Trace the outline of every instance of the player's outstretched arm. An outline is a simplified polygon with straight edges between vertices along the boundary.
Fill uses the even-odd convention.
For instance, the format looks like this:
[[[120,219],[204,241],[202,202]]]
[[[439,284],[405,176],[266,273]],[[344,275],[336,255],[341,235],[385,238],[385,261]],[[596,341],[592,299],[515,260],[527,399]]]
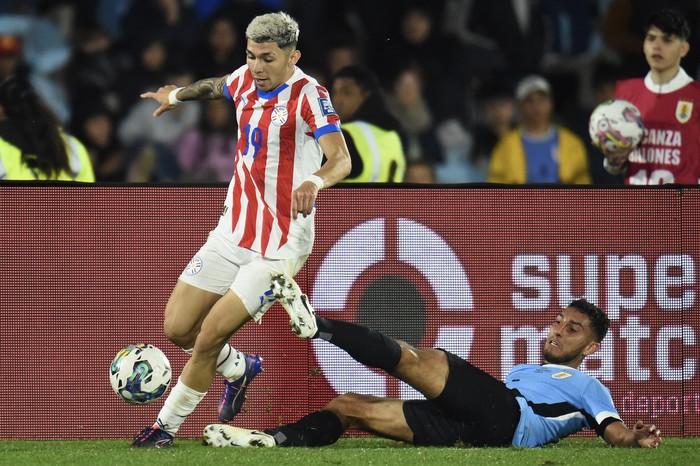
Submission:
[[[163,113],[173,108],[184,101],[195,100],[208,100],[220,98],[224,96],[224,87],[227,76],[216,78],[206,78],[195,82],[187,86],[179,88],[173,85],[168,85],[161,87],[155,92],[145,92],[139,96],[144,99],[151,98],[157,101],[161,105],[155,111],[153,115],[157,117]]]
[[[653,424],[645,424],[640,420],[630,429],[621,422],[614,422],[606,427],[604,434],[605,441],[611,445],[625,447],[635,447],[654,448],[658,447],[662,440],[660,430]]]
[[[313,208],[319,190],[323,187],[329,187],[337,183],[341,180],[348,176],[351,170],[351,160],[345,140],[340,132],[330,132],[320,137],[318,141],[327,159],[326,163],[311,177],[313,181],[308,179],[297,188],[292,195],[292,215],[295,220],[300,213],[305,216],[310,214]]]

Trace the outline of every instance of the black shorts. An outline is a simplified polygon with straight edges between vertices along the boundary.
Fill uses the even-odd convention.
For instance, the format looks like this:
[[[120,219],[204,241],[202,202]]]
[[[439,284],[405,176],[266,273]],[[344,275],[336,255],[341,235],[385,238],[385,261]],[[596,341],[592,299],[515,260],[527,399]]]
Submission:
[[[446,351],[449,367],[449,375],[443,392],[433,400],[413,400],[404,402],[403,411],[408,424],[414,435],[414,444],[418,446],[452,446],[461,444],[475,446],[510,446],[520,417],[520,408],[513,393],[500,381],[464,360]]]

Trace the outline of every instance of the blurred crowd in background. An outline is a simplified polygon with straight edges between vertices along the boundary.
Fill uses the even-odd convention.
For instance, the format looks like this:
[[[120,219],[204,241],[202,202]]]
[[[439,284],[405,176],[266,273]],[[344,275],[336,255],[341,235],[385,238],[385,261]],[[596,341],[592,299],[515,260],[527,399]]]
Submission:
[[[588,150],[590,178],[594,184],[622,183],[602,170],[602,156],[588,141],[588,115],[598,103],[613,97],[615,80],[626,77],[643,77],[648,69],[642,51],[644,20],[661,3],[656,0],[372,0],[5,0],[0,3],[0,80],[18,74],[27,76],[66,129],[82,141],[91,155],[97,181],[120,182],[229,182],[237,136],[234,108],[228,101],[210,101],[184,104],[154,120],[155,102],[138,98],[141,92],[167,84],[183,86],[202,78],[226,75],[245,63],[245,27],[255,15],[284,9],[300,23],[301,68],[329,88],[334,74],[349,64],[363,64],[377,74],[391,112],[400,121],[407,162],[406,181],[448,183],[487,182],[489,160],[497,141],[517,124],[521,115],[515,89],[522,79],[533,74],[544,77],[550,87],[542,89],[553,102],[551,119],[578,134]],[[682,67],[693,77],[698,75],[697,25],[700,20],[700,1],[664,0],[663,5],[683,11],[691,25],[691,50]]]

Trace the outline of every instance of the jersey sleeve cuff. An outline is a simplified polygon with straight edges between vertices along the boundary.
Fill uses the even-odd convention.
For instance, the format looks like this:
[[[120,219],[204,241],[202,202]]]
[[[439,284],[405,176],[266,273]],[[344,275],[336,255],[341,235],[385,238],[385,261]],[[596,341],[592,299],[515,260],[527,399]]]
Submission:
[[[322,127],[318,128],[314,131],[314,135],[316,139],[318,139],[322,136],[329,133],[336,132],[340,132],[341,130],[339,125],[335,123],[333,123]]]

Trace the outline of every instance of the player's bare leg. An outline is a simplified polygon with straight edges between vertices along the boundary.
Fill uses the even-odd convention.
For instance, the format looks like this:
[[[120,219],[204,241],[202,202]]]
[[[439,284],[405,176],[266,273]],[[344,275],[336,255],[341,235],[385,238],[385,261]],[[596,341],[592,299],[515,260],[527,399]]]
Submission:
[[[320,338],[326,340],[344,350],[357,361],[370,367],[382,369],[412,386],[429,399],[436,398],[444,388],[449,370],[446,353],[435,349],[419,349],[370,329],[354,323],[322,318],[316,315],[311,305],[292,277],[284,274],[277,274],[271,278],[271,289],[291,317],[290,324],[297,335],[303,338]]]
[[[181,379],[187,386],[194,390],[204,392],[209,388],[215,375],[217,358],[223,347],[232,335],[247,322],[252,318],[241,300],[235,293],[228,291],[212,308],[201,324],[200,330],[196,338],[192,355],[182,372]]]
[[[400,362],[390,374],[394,376],[410,385],[421,393],[428,399],[433,399],[441,394],[445,386],[449,372],[449,367],[446,352],[436,349],[424,349],[416,348],[403,341],[397,341],[402,350]]]
[[[403,411],[403,400],[391,399],[351,393],[347,393],[334,399],[321,410],[311,413],[292,423],[263,431],[240,428],[223,424],[213,424],[206,427],[203,434],[205,444],[220,447],[236,446],[241,447],[295,447],[299,446],[310,447],[329,445],[336,442],[347,428],[359,429],[379,436],[409,443],[413,442],[413,434],[406,421]]]
[[[203,321],[217,301],[221,299],[221,295],[201,289],[178,280],[172,292],[165,309],[164,320],[164,331],[167,338],[176,345],[185,350],[190,350],[194,347],[194,343]]]
[[[192,356],[184,367],[181,377],[172,389],[159,413],[156,424],[143,430],[132,443],[132,447],[165,447],[173,444],[173,437],[187,417],[204,397],[212,382],[216,372],[218,359],[224,346],[233,333],[245,324],[251,317],[240,298],[233,291],[229,291],[218,300],[202,320],[194,344]]]
[[[334,399],[323,408],[334,413],[340,420],[345,429],[357,429],[372,433],[379,436],[409,443],[413,443],[413,434],[408,425],[403,412],[403,400],[377,397],[369,395],[350,393],[346,393]]]

